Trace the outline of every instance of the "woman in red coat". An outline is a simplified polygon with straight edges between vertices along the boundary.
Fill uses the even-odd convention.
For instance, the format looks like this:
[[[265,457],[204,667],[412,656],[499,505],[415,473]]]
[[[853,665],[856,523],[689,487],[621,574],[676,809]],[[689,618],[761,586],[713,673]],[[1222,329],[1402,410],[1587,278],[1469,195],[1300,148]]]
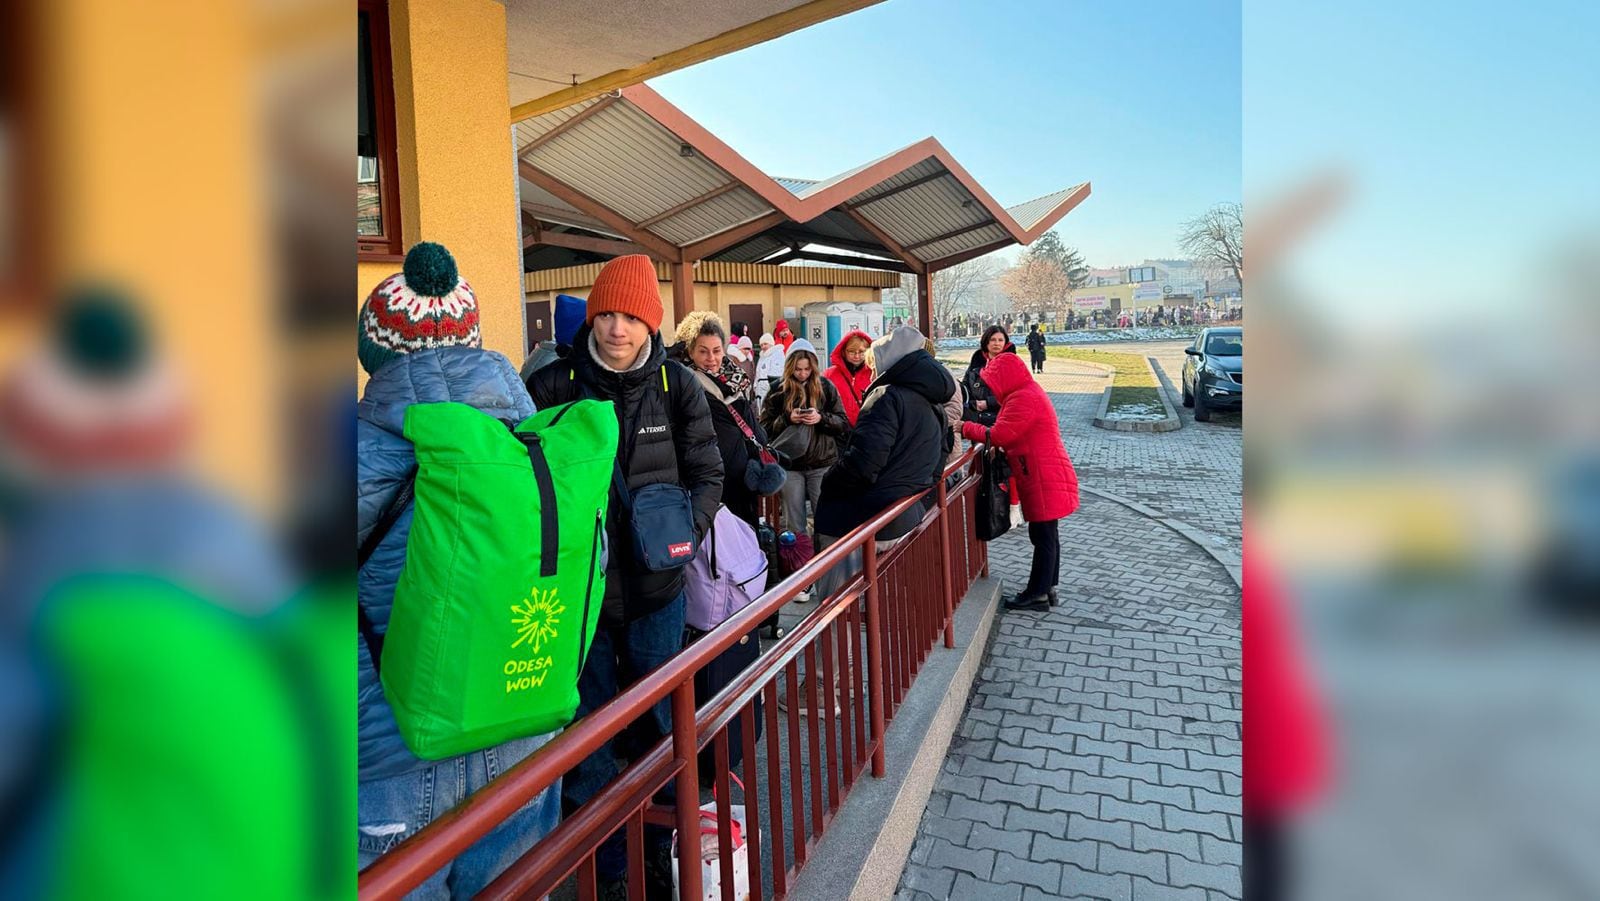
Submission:
[[[1059,580],[1059,520],[1077,510],[1079,495],[1075,472],[1062,442],[1056,414],[1049,398],[1029,373],[1027,364],[1015,353],[1001,353],[984,366],[979,377],[1000,401],[999,415],[989,428],[977,422],[963,422],[962,437],[1005,449],[1034,551],[1028,584],[1017,595],[1005,602],[1008,610],[1045,610],[1056,602],[1055,587]]]
[[[873,369],[866,364],[866,352],[872,342],[871,337],[861,330],[850,330],[836,345],[830,355],[831,364],[823,374],[838,389],[847,419],[853,428],[856,424],[861,404],[874,376]]]

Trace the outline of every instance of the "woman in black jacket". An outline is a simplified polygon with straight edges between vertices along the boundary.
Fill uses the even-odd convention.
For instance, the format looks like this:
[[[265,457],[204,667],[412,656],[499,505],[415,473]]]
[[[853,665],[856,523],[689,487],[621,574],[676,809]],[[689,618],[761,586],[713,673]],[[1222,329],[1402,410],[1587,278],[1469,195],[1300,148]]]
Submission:
[[[849,439],[850,427],[838,391],[829,380],[823,378],[816,350],[806,339],[798,339],[791,345],[785,358],[783,378],[768,395],[762,409],[761,420],[775,446],[781,446],[784,433],[797,426],[809,427],[811,435],[805,447],[784,450],[790,458],[784,467],[790,472],[783,488],[784,527],[798,533],[807,532],[806,505],[808,501],[814,512],[817,507],[823,475],[838,457],[839,447]]]
[[[950,372],[922,347],[926,341],[918,330],[906,325],[873,343],[874,367],[880,374],[867,391],[851,442],[824,478],[816,520],[819,552],[898,501],[934,486],[942,474],[948,453],[955,443],[942,407],[958,389]],[[884,552],[913,529],[926,508],[915,504],[876,534],[877,549]],[[818,597],[827,597],[861,566],[859,555],[853,554],[818,582]]]
[[[1003,325],[991,325],[983,332],[978,349],[974,352],[962,382],[965,395],[964,421],[977,422],[987,427],[992,427],[999,409],[999,402],[993,393],[982,381],[979,374],[989,361],[1003,353],[1017,353]]]
[[[1046,340],[1038,324],[1033,324],[1027,337],[1026,344],[1030,352],[1033,373],[1043,373],[1046,354]]]
[[[873,343],[874,362],[881,373],[869,389],[849,445],[826,475],[817,520],[818,534],[837,540],[900,499],[936,485],[954,438],[945,420],[943,405],[954,394],[957,385],[947,369],[924,350],[924,339],[917,329],[906,325]],[[897,521],[878,533],[880,542],[903,536],[916,521],[914,514],[908,524]]]
[[[680,323],[676,333],[679,341],[668,355],[688,367],[704,389],[724,469],[722,503],[736,516],[754,528],[758,527],[758,497],[777,492],[785,480],[782,468],[762,466],[752,447],[765,446],[768,440],[749,396],[749,376],[741,365],[725,354],[726,344],[720,318],[714,313],[694,310]],[[751,436],[746,436],[745,427],[750,428]]]

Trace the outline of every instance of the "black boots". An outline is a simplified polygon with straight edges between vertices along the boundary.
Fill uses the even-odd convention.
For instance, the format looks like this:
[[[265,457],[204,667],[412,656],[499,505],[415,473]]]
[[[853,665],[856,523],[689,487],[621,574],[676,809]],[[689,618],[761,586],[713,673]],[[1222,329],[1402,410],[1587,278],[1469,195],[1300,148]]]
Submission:
[[[1054,588],[1045,593],[1041,594],[1018,594],[1004,599],[1004,608],[1013,611],[1042,612],[1058,604],[1057,594]]]
[[[1019,594],[1006,599],[1004,603],[1005,609],[1012,611],[1023,611],[1040,612],[1050,609],[1050,597],[1046,594]]]

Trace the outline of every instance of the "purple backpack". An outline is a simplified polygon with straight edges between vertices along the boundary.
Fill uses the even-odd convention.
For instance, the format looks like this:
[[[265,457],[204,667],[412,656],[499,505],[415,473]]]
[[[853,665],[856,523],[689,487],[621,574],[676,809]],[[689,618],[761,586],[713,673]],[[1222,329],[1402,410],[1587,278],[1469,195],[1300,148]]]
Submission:
[[[687,598],[684,623],[696,629],[710,631],[760,596],[766,588],[768,561],[753,528],[720,505],[711,527],[696,553],[685,569],[685,590]]]

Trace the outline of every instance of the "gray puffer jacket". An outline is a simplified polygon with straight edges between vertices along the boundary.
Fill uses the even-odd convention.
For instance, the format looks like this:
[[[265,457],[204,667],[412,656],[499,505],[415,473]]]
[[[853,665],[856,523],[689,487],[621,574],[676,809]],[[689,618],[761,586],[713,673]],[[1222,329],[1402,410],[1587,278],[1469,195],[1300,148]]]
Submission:
[[[404,410],[414,403],[461,402],[503,421],[517,423],[534,412],[534,405],[510,361],[499,353],[471,347],[446,347],[405,354],[383,366],[369,381],[357,412],[357,548],[361,546],[416,465],[412,443],[403,436]],[[362,781],[396,775],[433,764],[415,757],[403,742],[364,640],[358,639],[358,779]],[[404,561],[411,516],[409,508],[398,518],[358,575],[358,602],[379,635],[387,630],[394,589]]]

